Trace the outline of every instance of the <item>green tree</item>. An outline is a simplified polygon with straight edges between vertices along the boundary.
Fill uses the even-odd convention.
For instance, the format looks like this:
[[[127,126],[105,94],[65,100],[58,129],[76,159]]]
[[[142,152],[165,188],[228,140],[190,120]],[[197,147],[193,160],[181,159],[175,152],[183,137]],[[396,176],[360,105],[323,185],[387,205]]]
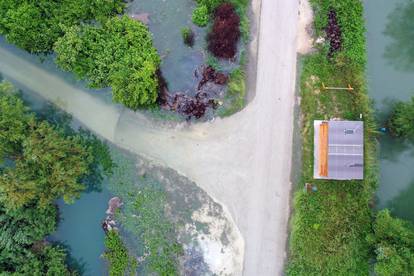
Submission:
[[[28,203],[35,200],[42,206],[46,206],[58,198],[63,197],[66,202],[71,202],[78,197],[85,187],[79,180],[88,173],[88,168],[92,158],[87,148],[82,147],[80,136],[65,137],[62,133],[45,122],[42,122],[37,125],[31,122],[29,134],[23,143],[23,152],[22,157],[16,160],[15,167],[6,168],[0,179],[0,184],[1,198],[7,199],[7,205],[11,208],[17,208],[22,207]]]
[[[123,242],[121,238],[117,232],[112,230],[107,233],[105,240],[105,244],[106,250],[104,254],[105,259],[109,262],[109,276],[124,276],[131,265],[131,270],[135,269],[135,263],[130,255],[129,257],[128,251]],[[131,273],[132,276],[135,273]]]
[[[414,97],[408,102],[398,102],[394,107],[394,109],[388,122],[389,127],[392,134],[398,137],[414,138]]]
[[[94,21],[104,22],[107,18],[123,11],[125,5],[122,0],[40,0],[36,1],[26,0],[2,0],[0,4],[0,33],[6,36],[7,40],[32,53],[50,53],[56,40],[64,34],[63,28]]]
[[[412,225],[405,221],[396,218],[392,218],[388,210],[383,210],[378,213],[374,225],[374,233],[368,237],[370,244],[374,247],[376,256],[375,272],[380,276],[410,276],[414,270],[414,229]]]
[[[27,108],[23,104],[22,100],[12,95],[16,92],[11,83],[3,82],[0,85],[0,163],[6,155],[14,154],[17,151],[19,151],[20,145],[26,136],[27,130],[27,125],[30,118],[27,112]]]

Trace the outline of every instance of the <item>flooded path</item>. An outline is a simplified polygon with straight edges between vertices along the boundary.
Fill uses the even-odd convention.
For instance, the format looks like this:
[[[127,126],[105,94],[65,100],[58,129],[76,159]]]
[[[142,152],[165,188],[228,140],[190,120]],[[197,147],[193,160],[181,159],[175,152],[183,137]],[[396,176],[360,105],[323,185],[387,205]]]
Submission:
[[[368,74],[369,96],[374,99],[377,116],[382,127],[393,103],[395,100],[408,101],[414,94],[414,68],[406,68],[403,60],[413,60],[414,53],[406,51],[406,43],[414,26],[412,18],[407,11],[411,10],[411,15],[414,14],[414,2],[407,0],[365,0],[365,15],[367,23],[368,63]],[[377,193],[377,208],[389,208],[397,216],[414,222],[414,170],[414,146],[410,143],[393,138],[383,134],[380,138],[380,183]],[[385,34],[388,27],[389,33]]]
[[[158,126],[140,114],[125,110],[75,86],[60,76],[50,73],[38,63],[32,63],[25,53],[0,42],[0,70],[5,76],[30,89],[67,111],[93,131],[117,145],[133,152],[141,154],[157,163],[172,168],[196,183],[228,211],[240,231],[245,242],[244,275],[274,275],[282,273],[285,260],[291,184],[290,176],[296,61],[296,40],[298,5],[297,1],[283,0],[263,0],[260,30],[256,97],[244,110],[229,118],[216,120],[212,123],[202,123],[188,126],[184,123],[172,126]]]

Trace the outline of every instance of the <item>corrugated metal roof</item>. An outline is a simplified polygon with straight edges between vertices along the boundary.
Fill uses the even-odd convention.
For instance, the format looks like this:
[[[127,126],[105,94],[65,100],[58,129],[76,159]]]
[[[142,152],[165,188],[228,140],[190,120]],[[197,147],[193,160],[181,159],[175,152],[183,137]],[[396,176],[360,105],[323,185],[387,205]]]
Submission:
[[[314,178],[319,179],[331,179],[342,180],[363,179],[364,161],[363,150],[364,137],[363,121],[319,121],[314,121]],[[321,140],[320,137],[320,125],[324,122],[328,122],[328,172],[327,176],[320,176],[320,152],[319,144]]]

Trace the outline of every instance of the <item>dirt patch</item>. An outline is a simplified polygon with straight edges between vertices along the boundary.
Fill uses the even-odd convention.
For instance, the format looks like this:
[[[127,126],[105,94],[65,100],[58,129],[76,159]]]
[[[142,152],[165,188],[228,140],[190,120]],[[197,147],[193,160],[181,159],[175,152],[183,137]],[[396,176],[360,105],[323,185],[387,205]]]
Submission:
[[[308,0],[301,0],[299,7],[299,14],[298,35],[297,48],[297,52],[301,54],[306,54],[312,51],[313,41],[313,33],[314,35],[313,26],[313,11]]]

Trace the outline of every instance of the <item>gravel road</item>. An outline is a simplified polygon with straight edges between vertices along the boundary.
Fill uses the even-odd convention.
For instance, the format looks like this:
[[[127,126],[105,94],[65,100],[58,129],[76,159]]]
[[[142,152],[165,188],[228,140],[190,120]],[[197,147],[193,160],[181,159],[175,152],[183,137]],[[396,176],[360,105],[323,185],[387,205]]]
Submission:
[[[227,119],[217,119],[213,122],[189,125],[183,124],[172,127],[161,127],[148,120],[140,114],[125,110],[105,102],[69,84],[65,80],[34,65],[2,45],[0,47],[0,70],[4,75],[13,79],[44,97],[56,103],[96,133],[125,148],[145,156],[159,163],[172,168],[194,181],[229,211],[243,238],[245,246],[243,269],[243,275],[254,276],[279,275],[283,273],[283,268],[286,256],[287,233],[290,210],[290,194],[292,186],[290,179],[292,147],[293,118],[296,65],[296,43],[298,20],[298,0],[262,0],[258,57],[256,96],[244,110]]]

